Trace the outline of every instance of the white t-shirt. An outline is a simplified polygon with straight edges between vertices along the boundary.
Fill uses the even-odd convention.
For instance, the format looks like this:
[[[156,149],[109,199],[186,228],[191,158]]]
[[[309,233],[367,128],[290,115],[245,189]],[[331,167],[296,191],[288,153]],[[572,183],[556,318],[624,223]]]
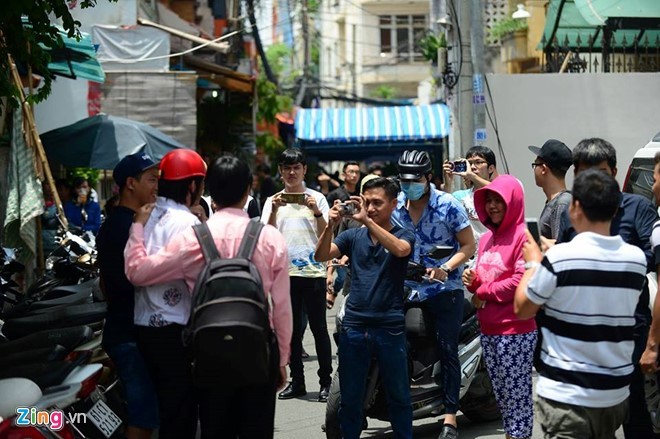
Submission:
[[[317,231],[317,221],[311,209],[304,205],[294,204],[288,204],[277,209],[276,227],[284,236],[287,244],[289,259],[289,275],[294,276],[310,278],[326,277],[326,268],[325,263],[316,262],[313,257],[318,240]],[[326,198],[320,192],[307,188],[304,193],[314,197],[318,207],[327,222],[329,208]],[[261,218],[262,223],[267,224],[272,210],[272,195],[265,202]]]
[[[134,323],[139,326],[159,327],[174,323],[185,325],[188,321],[191,307],[191,293],[183,279],[177,281],[146,287],[136,287],[135,296]],[[186,206],[164,197],[158,197],[153,211],[144,228],[144,236],[147,255],[155,254],[164,247],[176,236],[199,222]]]

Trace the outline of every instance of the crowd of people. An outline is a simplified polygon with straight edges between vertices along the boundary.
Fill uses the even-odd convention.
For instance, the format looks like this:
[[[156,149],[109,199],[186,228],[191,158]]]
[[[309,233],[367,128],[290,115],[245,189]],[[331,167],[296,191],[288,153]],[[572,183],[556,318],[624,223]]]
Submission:
[[[539,147],[529,146],[532,172],[547,201],[539,217],[540,240],[527,231],[523,185],[514,175],[499,174],[494,152],[485,146],[473,146],[465,153],[466,169],[458,173],[456,162],[445,161],[439,187],[428,152],[409,149],[398,158],[398,175],[386,177],[379,168],[364,176],[359,162],[347,161],[338,177],[322,172],[313,180],[309,178],[304,152],[293,147],[280,154],[276,167],[284,189],[278,191],[269,166],[259,166],[254,174],[245,161],[226,154],[208,165],[194,150],[175,150],[157,163],[144,153],[124,156],[112,173],[120,194],[104,220],[86,180],[76,180],[66,195],[65,212],[71,223],[97,234],[98,257],[102,286],[109,303],[102,344],[117,367],[128,405],[127,438],[148,438],[158,429],[160,438],[194,438],[199,422],[202,438],[231,437],[258,438],[273,437],[276,399],[285,400],[308,395],[304,371],[303,334],[310,327],[316,352],[319,402],[327,402],[334,368],[326,315],[341,290],[348,295],[338,341],[338,368],[341,396],[339,419],[344,439],[361,437],[365,385],[372,360],[381,370],[394,437],[413,438],[404,300],[421,301],[432,320],[441,367],[437,379],[445,393],[440,438],[459,438],[457,416],[461,378],[458,354],[465,290],[469,291],[480,324],[482,349],[507,438],[531,438],[535,418],[547,438],[611,438],[622,425],[627,439],[656,438],[645,400],[644,374],[655,373],[660,332],[660,306],[655,306],[656,320],[651,318],[646,274],[660,265],[660,222],[654,204],[641,196],[622,193],[616,181],[616,149],[601,138],[580,141],[573,149],[552,138]],[[198,389],[191,379],[191,365],[181,337],[191,314],[191,294],[206,262],[192,226],[205,221],[221,257],[234,258],[251,217],[266,225],[258,239],[253,259],[270,304],[270,324],[276,336],[279,360],[267,384],[223,389]],[[408,260],[425,266],[430,279],[406,299],[403,292]],[[452,246],[452,255],[440,261],[428,257],[433,246]],[[656,157],[654,193],[660,203],[660,157]],[[576,178],[568,191],[565,176],[572,165]],[[532,369],[540,373],[533,399]],[[459,177],[465,189],[453,191]]]

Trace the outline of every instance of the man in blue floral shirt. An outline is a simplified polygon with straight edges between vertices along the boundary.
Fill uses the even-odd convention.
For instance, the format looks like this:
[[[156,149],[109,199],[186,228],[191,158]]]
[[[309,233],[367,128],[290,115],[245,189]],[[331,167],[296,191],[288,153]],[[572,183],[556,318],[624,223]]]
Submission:
[[[427,152],[413,150],[404,152],[398,162],[402,193],[399,197],[397,207],[393,215],[393,221],[398,225],[413,232],[415,236],[416,245],[411,259],[425,266],[430,277],[443,282],[431,282],[418,287],[418,299],[426,301],[427,309],[433,314],[441,362],[441,380],[445,394],[445,413],[444,424],[440,438],[457,438],[456,415],[458,408],[461,378],[458,354],[458,338],[463,315],[464,297],[461,278],[464,264],[475,252],[475,242],[469,219],[463,206],[451,195],[437,190],[431,183],[431,161]],[[456,250],[450,257],[443,260],[436,260],[426,256],[436,245],[451,246]]]

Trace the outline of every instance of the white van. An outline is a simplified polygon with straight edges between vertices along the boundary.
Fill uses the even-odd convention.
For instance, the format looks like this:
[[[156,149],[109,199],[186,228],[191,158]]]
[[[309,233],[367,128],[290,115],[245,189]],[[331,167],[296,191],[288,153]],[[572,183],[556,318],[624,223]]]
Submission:
[[[660,151],[660,133],[658,133],[648,144],[638,150],[635,154],[628,170],[623,187],[624,192],[642,195],[650,200],[655,204],[655,199],[651,189],[653,184],[654,155]]]
[[[647,198],[655,204],[655,198],[652,191],[655,153],[660,152],[660,132],[654,136],[654,137],[648,144],[638,150],[635,154],[629,168],[624,182],[623,191],[629,193],[638,194]],[[649,285],[650,299],[649,305],[652,310],[657,290],[657,275],[654,271],[647,274]]]

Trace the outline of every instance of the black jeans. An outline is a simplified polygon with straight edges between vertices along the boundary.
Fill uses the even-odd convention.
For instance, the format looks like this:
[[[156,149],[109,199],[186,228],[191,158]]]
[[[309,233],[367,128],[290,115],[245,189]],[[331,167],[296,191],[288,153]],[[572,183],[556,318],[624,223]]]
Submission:
[[[304,370],[302,359],[303,317],[305,311],[307,315],[309,324],[315,341],[315,347],[319,365],[318,373],[320,386],[325,387],[330,386],[332,370],[332,357],[330,340],[327,327],[326,316],[326,301],[325,297],[326,291],[325,278],[305,278],[292,276],[290,288],[293,318],[293,329],[291,347],[290,367],[292,381],[297,385],[305,385]]]
[[[627,420],[623,425],[625,439],[647,439],[660,438],[660,434],[653,433],[650,415],[647,408],[645,395],[644,382],[644,375],[640,368],[639,361],[646,345],[649,327],[644,325],[638,325],[635,329],[634,336],[634,349],[632,359],[634,369],[630,386],[629,407],[629,415]]]
[[[184,350],[181,335],[184,326],[175,324],[161,327],[138,327],[138,346],[143,356],[158,395],[160,421],[159,434],[159,439],[180,439],[195,438],[197,426],[197,401],[192,383],[191,368],[189,357]]]
[[[233,387],[229,385],[218,389],[196,389],[199,401],[199,414],[201,430],[201,439],[273,439],[274,425],[276,384],[279,380],[279,352],[276,341],[272,347],[270,362],[271,376],[270,382],[264,385],[253,386]]]
[[[456,414],[459,408],[459,396],[461,381],[461,372],[458,354],[458,343],[463,314],[464,302],[464,295],[463,290],[454,290],[440,293],[427,300],[427,308],[433,315],[441,365],[440,377],[444,391],[445,413],[450,414]]]

